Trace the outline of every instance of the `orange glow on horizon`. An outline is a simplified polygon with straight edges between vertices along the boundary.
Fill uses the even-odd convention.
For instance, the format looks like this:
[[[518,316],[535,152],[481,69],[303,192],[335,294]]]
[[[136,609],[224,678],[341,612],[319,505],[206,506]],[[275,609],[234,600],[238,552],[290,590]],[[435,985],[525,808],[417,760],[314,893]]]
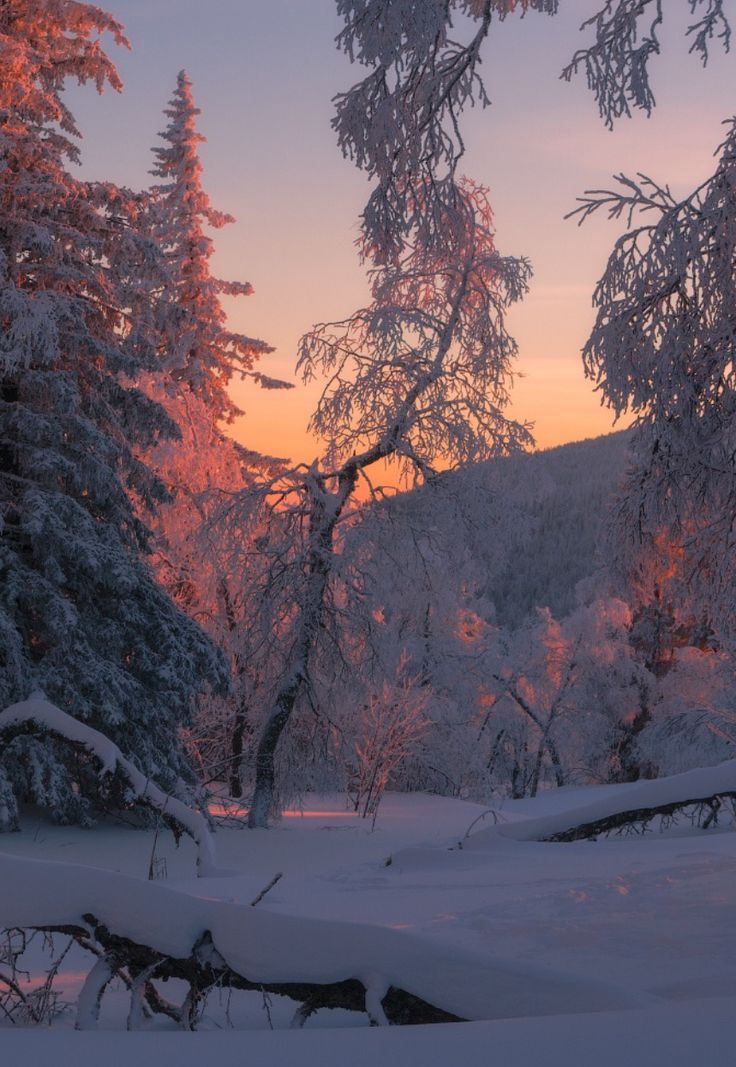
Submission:
[[[518,366],[519,373],[513,385],[508,413],[510,417],[531,423],[537,450],[549,449],[566,443],[599,436],[627,427],[632,419],[624,418],[615,424],[612,412],[601,404],[600,396],[584,377],[579,352],[585,337],[583,330],[572,354],[559,350],[558,343],[550,344],[548,355],[543,358],[535,358],[523,351]],[[226,430],[240,444],[266,454],[286,459],[291,463],[309,463],[324,453],[324,443],[308,431],[309,418],[319,396],[318,384],[306,388],[299,385],[289,392],[269,393],[247,384],[236,383],[231,390],[236,402],[246,413]],[[373,484],[396,488],[400,482],[396,465],[379,464],[368,473]],[[569,316],[570,308],[563,305],[553,316],[545,317],[544,325],[554,336],[556,319]],[[273,367],[269,358],[263,361],[264,371],[290,378],[288,370],[281,365]],[[364,482],[360,494],[364,498],[370,494]]]

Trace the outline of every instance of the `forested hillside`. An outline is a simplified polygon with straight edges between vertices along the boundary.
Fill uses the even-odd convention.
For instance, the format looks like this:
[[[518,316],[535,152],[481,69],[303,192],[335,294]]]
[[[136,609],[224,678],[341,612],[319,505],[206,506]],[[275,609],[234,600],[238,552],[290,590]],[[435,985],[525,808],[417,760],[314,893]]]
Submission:
[[[477,529],[472,548],[487,570],[488,582],[485,593],[495,606],[497,623],[515,629],[536,607],[547,607],[558,617],[566,615],[575,607],[575,590],[579,581],[590,577],[602,561],[601,555],[614,496],[626,467],[629,437],[625,431],[537,452],[499,459],[449,476],[450,485],[455,486]],[[484,509],[488,509],[487,536],[483,536],[482,517]]]
[[[540,451],[499,458],[438,477],[437,481],[396,497],[388,507],[392,516],[391,541],[411,540],[413,529],[427,531],[449,522],[445,535],[454,542],[453,551],[472,563],[478,594],[493,605],[497,625],[514,630],[538,608],[547,607],[557,618],[568,614],[575,608],[577,583],[592,577],[603,563],[615,494],[626,469],[630,435],[624,431]]]

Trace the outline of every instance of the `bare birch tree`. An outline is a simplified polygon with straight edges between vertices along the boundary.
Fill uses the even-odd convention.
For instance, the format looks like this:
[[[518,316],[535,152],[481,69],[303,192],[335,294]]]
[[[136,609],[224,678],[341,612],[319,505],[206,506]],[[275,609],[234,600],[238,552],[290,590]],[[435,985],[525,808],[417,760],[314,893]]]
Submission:
[[[300,366],[307,380],[318,373],[327,374],[327,384],[311,423],[327,440],[329,465],[316,463],[269,488],[278,505],[296,514],[304,539],[288,640],[290,654],[259,744],[250,825],[266,824],[274,793],[274,759],[277,743],[304,688],[309,686],[314,649],[325,624],[339,523],[352,514],[352,503],[359,479],[381,460],[395,459],[407,476],[431,477],[437,463],[458,464],[514,450],[531,442],[528,428],[503,415],[516,345],[505,327],[505,310],[526,291],[529,274],[527,261],[500,256],[495,248],[487,197],[484,189],[467,183],[457,187],[457,203],[447,227],[448,241],[443,251],[417,234],[400,259],[372,269],[372,304],[344,321],[320,325],[301,341]]]

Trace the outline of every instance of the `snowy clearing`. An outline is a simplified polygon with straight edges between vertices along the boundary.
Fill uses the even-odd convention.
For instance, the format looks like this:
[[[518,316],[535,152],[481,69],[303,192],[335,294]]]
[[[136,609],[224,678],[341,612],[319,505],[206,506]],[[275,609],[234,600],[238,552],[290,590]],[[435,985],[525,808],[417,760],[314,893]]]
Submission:
[[[324,977],[331,966],[380,968],[467,1018],[497,1016],[494,1022],[392,1029],[379,1037],[362,1015],[321,1011],[298,1033],[282,1032],[292,1015],[274,997],[271,1032],[262,1000],[256,993],[231,1009],[231,1024],[248,1032],[112,1034],[126,1025],[127,991],[113,988],[104,998],[98,1035],[68,1033],[75,1016],[66,1011],[51,1031],[3,1028],[4,1047],[36,1062],[125,1062],[130,1054],[144,1067],[169,1053],[184,1065],[205,1055],[227,1065],[247,1051],[257,1063],[399,1063],[404,1061],[485,1063],[492,1048],[507,1064],[530,1064],[543,1049],[546,1063],[583,1063],[595,1054],[599,1064],[731,1064],[726,1022],[736,1006],[736,908],[732,888],[736,871],[736,837],[729,830],[675,831],[568,844],[516,840],[480,829],[458,847],[471,823],[486,810],[474,804],[421,795],[389,795],[381,807],[376,828],[346,811],[341,797],[310,798],[303,815],[289,815],[271,832],[249,832],[228,825],[216,834],[218,861],[233,873],[211,879],[194,877],[195,845],[187,840],[177,849],[168,831],[156,846],[170,873],[166,883],[145,880],[153,834],[108,824],[88,832],[27,818],[22,832],[4,837],[5,868],[0,890],[0,913],[5,922],[26,922],[43,905],[46,922],[67,921],[79,897],[108,922],[129,922],[128,934],[166,939],[170,951],[189,947],[204,924],[210,927],[217,947],[244,969],[255,964],[273,977]],[[616,795],[618,788],[552,791],[535,801],[508,802],[502,814],[516,827],[566,808],[585,810]],[[90,965],[77,954],[59,980],[66,1000],[76,997]],[[215,997],[201,1022],[203,1029],[226,1026]],[[255,910],[247,906],[278,870],[284,875]],[[31,859],[45,860],[34,894]]]

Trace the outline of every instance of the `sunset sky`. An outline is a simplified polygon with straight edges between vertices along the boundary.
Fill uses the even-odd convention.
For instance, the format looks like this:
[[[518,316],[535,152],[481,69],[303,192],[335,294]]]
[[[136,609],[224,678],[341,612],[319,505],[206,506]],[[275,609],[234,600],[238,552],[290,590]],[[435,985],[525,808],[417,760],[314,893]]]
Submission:
[[[151,151],[180,68],[188,70],[200,108],[206,187],[215,206],[236,216],[238,223],[217,234],[214,268],[221,276],[251,281],[256,295],[232,304],[231,325],[274,345],[277,351],[261,365],[265,373],[292,379],[297,340],[314,322],[344,316],[366,301],[365,279],[353,247],[358,217],[367,195],[367,181],[338,151],[330,124],[332,95],[360,79],[362,73],[335,50],[334,37],[340,27],[333,0],[110,0],[105,6],[124,23],[134,49],[115,55],[127,88],[122,96],[73,90],[69,96],[84,135],[84,174],[141,187],[150,183]],[[563,0],[558,17],[513,17],[496,27],[485,47],[482,71],[493,106],[466,114],[466,173],[490,187],[500,251],[530,257],[535,273],[531,294],[510,319],[521,349],[513,410],[516,417],[532,421],[540,448],[609,431],[612,421],[583,377],[579,354],[592,321],[591,294],[620,226],[600,219],[580,228],[562,218],[584,189],[609,186],[611,173],[645,171],[684,193],[710,173],[713,152],[723,137],[720,122],[735,111],[736,55],[724,56],[717,45],[704,72],[682,36],[689,5],[683,0],[666,0],[669,24],[662,35],[664,55],[652,64],[658,106],[653,117],[620,122],[612,134],[599,122],[594,101],[580,79],[569,85],[558,80],[559,71],[581,40],[578,24],[601,5],[594,0]],[[300,460],[313,458],[320,448],[305,430],[317,391],[300,387],[289,393],[265,393],[249,385],[234,388],[246,415],[235,427],[236,436],[250,447]]]

